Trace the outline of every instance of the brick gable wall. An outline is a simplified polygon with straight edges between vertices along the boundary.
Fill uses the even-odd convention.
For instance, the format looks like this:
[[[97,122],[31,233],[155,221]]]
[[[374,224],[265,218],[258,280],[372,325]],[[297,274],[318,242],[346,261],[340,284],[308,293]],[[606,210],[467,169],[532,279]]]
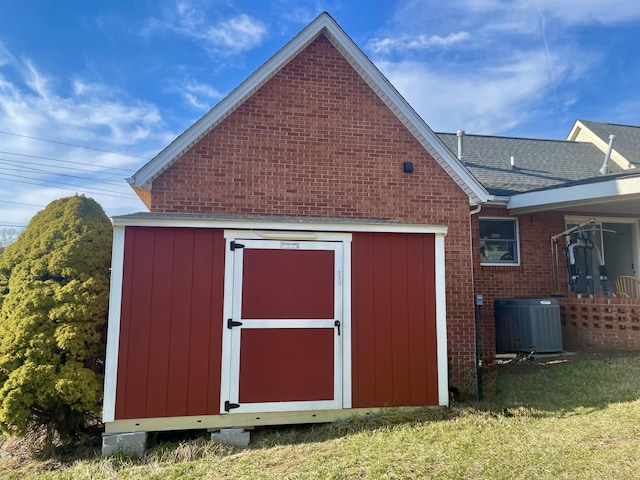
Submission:
[[[475,350],[469,207],[467,196],[426,151],[326,38],[321,36],[210,132],[153,182],[151,211],[208,214],[299,216],[380,219],[449,226],[446,238],[446,265],[450,382],[462,391],[475,391]],[[403,173],[403,161],[412,161],[416,167],[414,173]]]

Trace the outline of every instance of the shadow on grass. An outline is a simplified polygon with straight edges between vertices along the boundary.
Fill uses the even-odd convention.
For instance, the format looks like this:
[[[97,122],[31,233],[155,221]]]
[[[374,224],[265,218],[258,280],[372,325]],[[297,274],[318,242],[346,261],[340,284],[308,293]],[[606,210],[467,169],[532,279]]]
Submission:
[[[256,428],[251,434],[251,448],[267,448],[278,445],[290,445],[320,442],[366,432],[383,431],[409,424],[418,426],[424,424],[441,421],[447,421],[459,416],[463,410],[458,407],[446,408],[420,407],[386,408],[378,413],[365,416],[356,416],[331,423],[321,424],[295,425]]]
[[[511,417],[525,414],[532,417],[540,417],[564,415],[576,411],[602,409],[613,403],[636,401],[640,398],[640,353],[594,353],[539,359],[525,363],[496,366],[492,378],[485,378],[485,387],[490,389],[482,402],[454,403],[449,409],[419,408],[387,409],[376,415],[357,417],[330,424],[259,428],[252,435],[252,448],[262,448],[274,446],[318,442],[368,431],[378,431],[408,424],[417,425],[434,422],[447,421],[469,414]]]
[[[495,393],[488,392],[487,399],[481,406],[486,409],[505,409],[517,407],[527,407],[541,412],[556,413],[570,412],[580,408],[593,409],[602,409],[613,403],[634,401],[640,398],[640,353],[594,353],[552,357],[519,364],[500,365],[496,367]]]

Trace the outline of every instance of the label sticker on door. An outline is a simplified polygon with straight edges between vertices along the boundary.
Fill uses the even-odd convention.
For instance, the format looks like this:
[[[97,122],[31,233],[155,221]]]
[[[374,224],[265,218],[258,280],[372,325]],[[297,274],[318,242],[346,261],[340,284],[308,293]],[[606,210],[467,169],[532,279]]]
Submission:
[[[283,249],[299,249],[302,247],[301,246],[300,242],[285,241],[281,241],[280,244],[280,248]]]

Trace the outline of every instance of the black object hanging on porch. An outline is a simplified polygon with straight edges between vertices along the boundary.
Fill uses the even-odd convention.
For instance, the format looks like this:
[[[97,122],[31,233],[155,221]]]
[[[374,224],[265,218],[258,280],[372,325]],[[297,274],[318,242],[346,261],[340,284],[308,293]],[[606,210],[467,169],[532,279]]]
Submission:
[[[608,293],[606,268],[600,251],[591,238],[592,233],[599,230],[595,224],[595,218],[566,230],[551,238],[552,244],[552,256],[554,260],[556,271],[556,291],[559,292],[559,269],[558,248],[557,244],[560,237],[565,237],[567,244],[563,249],[569,281],[569,290],[579,296],[592,296],[597,292]]]

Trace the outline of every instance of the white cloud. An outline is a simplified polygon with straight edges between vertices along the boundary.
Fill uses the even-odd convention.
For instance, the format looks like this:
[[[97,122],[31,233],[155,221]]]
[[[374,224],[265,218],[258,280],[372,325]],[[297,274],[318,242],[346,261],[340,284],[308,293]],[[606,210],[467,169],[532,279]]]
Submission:
[[[221,98],[222,94],[210,85],[192,80],[192,81],[182,84],[176,86],[176,90],[184,97],[188,104],[198,109],[208,109],[212,107],[212,102]]]
[[[392,51],[400,51],[405,53],[409,50],[424,50],[436,47],[446,48],[460,43],[464,43],[471,38],[469,32],[456,32],[445,36],[420,34],[415,36],[405,35],[398,37],[388,37],[380,39],[374,39],[368,43],[368,48],[375,53],[388,53]]]
[[[245,14],[242,14],[223,21],[207,30],[204,37],[210,46],[227,48],[236,51],[245,51],[261,44],[267,33],[265,25],[261,22]]]
[[[625,0],[530,0],[528,1],[545,13],[551,16],[557,21],[566,24],[576,24],[580,25],[595,24],[609,24],[629,22],[640,18],[640,2]]]
[[[249,50],[262,44],[268,35],[267,27],[262,21],[243,13],[230,15],[213,20],[214,13],[207,15],[207,4],[196,0],[178,0],[175,5],[175,9],[165,14],[162,19],[151,19],[146,27],[142,29],[141,34],[147,36],[156,31],[168,31],[203,42],[203,47],[217,55],[226,56]]]
[[[516,2],[509,0],[451,0],[447,2],[432,0],[406,0],[367,46],[373,60],[430,125],[439,130],[454,131],[461,128],[478,133],[508,134],[520,125],[538,122],[540,132],[545,129],[543,122],[563,123],[566,113],[573,111],[585,92],[585,80],[598,68],[611,61],[615,52],[608,52],[605,42],[600,49],[597,43],[586,49],[581,42],[586,28],[610,27],[640,18],[640,3],[626,0],[523,0]]]
[[[547,59],[544,51],[520,57],[516,56],[509,62],[505,62],[498,66],[484,67],[476,71],[458,72],[449,72],[434,70],[423,63],[406,61],[398,62],[384,62],[377,64],[391,82],[432,128],[438,131],[455,131],[463,128],[470,133],[497,134],[515,127],[530,111],[535,102],[550,92],[551,88],[546,66]],[[558,75],[564,75],[562,70]]]
[[[0,67],[2,67],[10,63],[12,63],[16,60],[14,58],[1,41],[0,42]]]
[[[289,0],[277,0],[271,2],[276,6],[275,10],[279,18],[292,23],[300,25],[305,25],[309,23],[323,12],[328,12],[335,14],[343,9],[343,2],[340,0],[321,0],[301,2],[292,2]]]
[[[54,199],[79,193],[95,198],[110,215],[144,208],[123,179],[145,163],[144,159],[99,150],[128,151],[148,158],[169,142],[170,134],[164,130],[162,117],[156,105],[129,99],[121,92],[116,97],[108,86],[76,79],[67,83],[44,74],[31,60],[0,65],[0,222],[24,225],[41,207],[20,204],[45,205]]]

